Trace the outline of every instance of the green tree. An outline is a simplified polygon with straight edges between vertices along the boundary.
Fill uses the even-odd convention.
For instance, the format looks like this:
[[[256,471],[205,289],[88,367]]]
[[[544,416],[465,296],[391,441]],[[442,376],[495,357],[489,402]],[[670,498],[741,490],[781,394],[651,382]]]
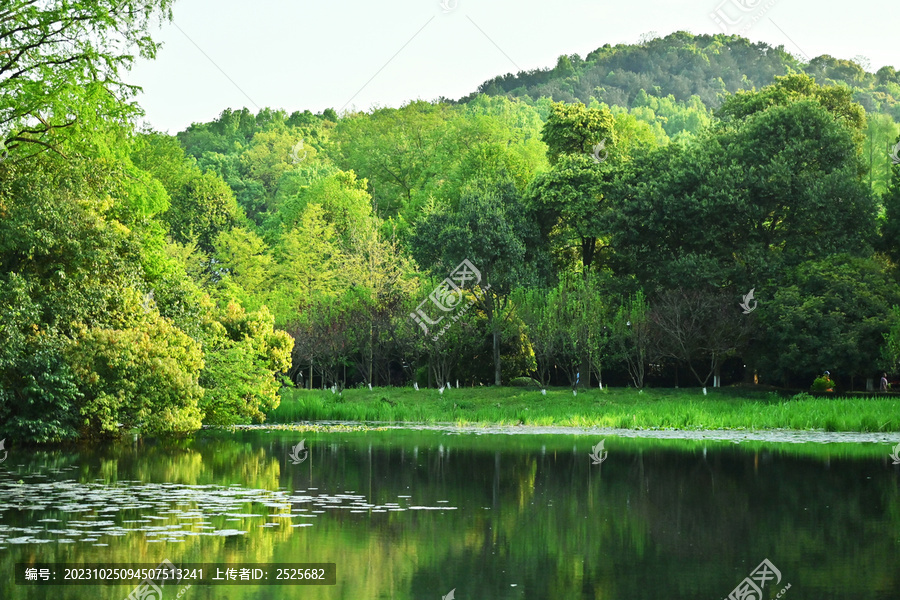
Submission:
[[[900,294],[882,264],[873,259],[838,255],[800,264],[779,283],[767,302],[760,302],[759,317],[763,337],[754,352],[760,374],[770,381],[788,382],[792,378],[807,382],[824,370],[851,380],[855,377],[870,377],[881,362],[884,336],[895,324],[891,306],[900,303]]]
[[[215,242],[215,258],[220,265],[219,272],[221,278],[218,285],[224,296],[233,296],[249,307],[257,308],[265,302],[265,295],[271,288],[271,280],[274,270],[274,260],[269,251],[269,247],[261,237],[252,231],[244,228],[234,228],[234,229],[220,233]]]
[[[229,302],[208,325],[203,340],[206,365],[200,375],[199,382],[205,390],[199,405],[205,423],[218,426],[251,422],[263,422],[266,412],[276,409],[279,403],[277,392],[283,383],[280,378],[290,367],[294,341],[287,333],[274,328],[275,317],[264,307],[257,311],[248,312],[235,302]]]
[[[467,258],[481,274],[479,303],[486,316],[492,339],[495,386],[501,384],[501,334],[505,322],[510,316],[510,296],[514,288],[535,278],[535,267],[530,265],[527,242],[534,239],[536,233],[526,209],[513,183],[506,181],[474,181],[459,201],[459,211],[438,211],[428,214],[418,225],[411,243],[413,253],[419,264],[430,266],[430,271],[437,276],[448,276]]]
[[[692,142],[683,149],[677,146],[647,154],[636,161],[614,185],[615,210],[610,212],[611,243],[616,253],[614,263],[617,273],[634,273],[643,285],[671,289],[689,285],[718,287],[732,284],[747,289],[804,260],[841,252],[869,255],[876,235],[875,200],[860,176],[854,134],[817,102],[799,101],[787,106],[774,106]]]
[[[35,2],[31,0],[9,0],[0,11],[0,39],[4,48],[0,57],[0,138],[7,148],[20,151],[20,156],[50,148],[62,149],[64,139],[75,123],[86,124],[106,116],[121,117],[135,114],[136,106],[128,101],[138,90],[137,86],[125,83],[123,74],[132,66],[136,52],[141,58],[153,58],[159,46],[147,33],[159,18],[171,19],[172,0],[88,0],[75,4],[62,0]]]
[[[614,120],[609,110],[588,108],[582,103],[567,104],[561,102],[553,104],[551,111],[542,131],[542,139],[547,145],[550,164],[554,166],[563,155],[591,155],[593,146],[606,139],[608,148],[615,145],[614,130]]]
[[[137,428],[146,434],[175,433],[189,433],[201,427],[201,414],[197,404],[204,393],[197,380],[203,364],[201,346],[155,312],[149,310],[146,317],[137,318],[119,328],[85,328],[76,331],[75,340],[65,349],[65,355],[78,381],[79,388],[84,397],[80,405],[81,429],[85,436],[116,435],[120,422],[126,429]]]
[[[887,191],[882,198],[884,210],[883,216],[880,220],[880,238],[878,242],[878,249],[886,254],[896,265],[900,265],[900,165],[892,165],[891,170],[891,180]],[[900,137],[897,137],[898,143],[900,143]]]

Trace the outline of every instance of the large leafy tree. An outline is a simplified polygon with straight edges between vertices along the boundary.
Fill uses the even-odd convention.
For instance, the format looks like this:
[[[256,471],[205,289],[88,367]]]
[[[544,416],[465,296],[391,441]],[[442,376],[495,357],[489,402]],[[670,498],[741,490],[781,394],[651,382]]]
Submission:
[[[213,172],[204,173],[187,157],[175,138],[157,133],[148,133],[138,137],[135,143],[135,149],[131,154],[136,166],[148,172],[165,187],[169,197],[169,207],[162,216],[169,228],[169,234],[176,242],[184,244],[195,242],[202,252],[212,252],[214,240],[220,232],[229,230],[245,220],[243,212],[236,200],[232,191],[219,175]]]
[[[481,272],[480,288],[488,290],[479,296],[479,303],[487,318],[492,340],[495,385],[501,385],[501,333],[509,316],[511,294],[514,288],[535,278],[535,265],[528,249],[537,234],[533,223],[513,182],[507,179],[499,181],[474,181],[460,199],[458,211],[436,211],[428,215],[418,224],[412,241],[413,253],[419,264],[428,265],[435,276],[446,277],[466,258]]]
[[[50,148],[62,151],[62,140],[74,124],[90,122],[100,116],[122,116],[135,111],[135,104],[126,103],[138,90],[137,86],[125,83],[123,76],[137,56],[153,58],[159,46],[147,33],[158,18],[170,19],[172,0],[86,0],[75,3],[64,0],[9,0],[0,9],[0,134],[6,147],[17,150],[15,156],[22,157]],[[89,97],[96,101],[89,105],[82,101]]]
[[[419,200],[419,195],[432,179],[441,179],[441,174],[449,170],[449,163],[462,140],[453,141],[452,128],[447,126],[453,111],[450,105],[416,101],[397,109],[387,108],[375,110],[371,115],[362,113],[345,116],[337,125],[334,137],[336,161],[341,168],[353,170],[369,181],[376,213],[383,218],[396,215],[401,208]]]
[[[611,207],[609,197],[614,179],[632,161],[632,153],[656,146],[656,139],[648,125],[625,113],[614,116],[605,106],[588,108],[580,104],[555,103],[541,134],[547,145],[550,169],[537,175],[532,182],[528,194],[529,201],[535,212],[543,235],[554,250],[560,269],[571,269],[572,258],[581,262],[577,268],[586,277],[598,261],[601,251],[606,248],[608,220],[607,214]]]
[[[164,319],[135,320],[134,298],[143,298],[157,269],[153,247],[159,240],[153,227],[144,229],[115,218],[134,214],[122,207],[154,205],[141,199],[141,190],[137,184],[123,188],[117,178],[121,166],[77,157],[65,161],[54,155],[41,155],[26,162],[20,161],[0,164],[0,285],[4,326],[0,364],[0,411],[6,415],[5,428],[23,439],[46,441],[72,437],[80,431],[109,432],[109,420],[84,427],[86,405],[97,398],[126,392],[125,371],[105,371],[108,378],[90,375],[88,367],[78,368],[76,348],[83,342],[101,354],[117,334],[133,340],[146,333],[151,344],[135,363],[163,354],[170,340],[177,346],[191,345]],[[153,185],[143,190],[143,197],[154,196],[157,189]],[[113,418],[121,404],[107,405]],[[191,370],[191,363],[185,359],[184,367]],[[156,313],[148,302],[147,310]]]
[[[862,255],[870,253],[876,230],[874,197],[860,177],[856,138],[852,130],[815,101],[801,99],[786,106],[776,105],[714,132],[683,149],[664,149],[648,155],[636,162],[632,171],[618,181],[617,210],[611,214],[612,244],[617,253],[619,272],[634,272],[645,285],[674,289],[689,282],[698,285],[736,285],[747,289],[802,261],[842,251]]]
[[[200,345],[153,310],[148,308],[146,316],[141,315],[138,303],[132,298],[132,306],[136,309],[126,322],[114,328],[85,328],[75,334],[75,341],[67,346],[65,353],[84,398],[79,408],[80,428],[83,435],[91,436],[117,434],[119,426],[138,429],[147,434],[174,433],[189,433],[201,427],[201,415],[198,403],[204,392],[198,382],[203,362]]]
[[[884,212],[881,222],[881,235],[878,245],[879,250],[887,254],[896,266],[900,266],[900,165],[892,165],[890,185],[882,200],[884,208]]]
[[[795,379],[809,384],[813,377],[828,369],[846,386],[855,377],[871,377],[882,362],[881,350],[885,334],[896,327],[896,313],[891,311],[892,306],[900,303],[900,294],[882,264],[874,259],[837,255],[832,257],[803,263],[794,268],[774,290],[770,300],[760,302],[757,312],[764,335],[754,353],[758,362],[760,374],[770,381],[787,382]]]

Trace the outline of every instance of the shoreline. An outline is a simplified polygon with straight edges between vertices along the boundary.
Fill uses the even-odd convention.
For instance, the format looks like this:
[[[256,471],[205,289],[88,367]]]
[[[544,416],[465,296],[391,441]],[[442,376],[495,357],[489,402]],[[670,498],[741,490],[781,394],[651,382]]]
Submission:
[[[484,424],[480,425],[461,425],[445,422],[438,423],[412,422],[403,423],[376,421],[301,421],[297,423],[241,425],[217,430],[243,430],[300,431],[313,429],[323,431],[370,431],[403,430],[443,431],[448,433],[486,435],[566,435],[591,436],[604,435],[629,438],[726,441],[737,443],[744,441],[760,441],[782,443],[894,443],[900,442],[900,433],[884,432],[829,432],[821,430],[767,429],[634,429],[598,427]]]

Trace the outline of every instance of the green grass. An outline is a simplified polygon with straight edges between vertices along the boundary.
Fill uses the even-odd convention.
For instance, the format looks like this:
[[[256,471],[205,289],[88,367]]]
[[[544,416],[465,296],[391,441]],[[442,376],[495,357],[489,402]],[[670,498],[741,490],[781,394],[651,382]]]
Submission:
[[[707,397],[698,389],[646,389],[642,392],[629,388],[581,390],[575,397],[569,388],[548,389],[546,397],[535,389],[508,387],[451,388],[442,395],[433,389],[385,388],[344,390],[342,397],[328,391],[283,389],[279,407],[268,414],[268,423],[287,423],[312,420],[368,421],[475,424],[489,424],[591,427],[691,429],[779,429],[878,432],[900,432],[900,400],[888,397],[848,398],[816,398],[803,394],[790,398],[744,388],[709,389]]]

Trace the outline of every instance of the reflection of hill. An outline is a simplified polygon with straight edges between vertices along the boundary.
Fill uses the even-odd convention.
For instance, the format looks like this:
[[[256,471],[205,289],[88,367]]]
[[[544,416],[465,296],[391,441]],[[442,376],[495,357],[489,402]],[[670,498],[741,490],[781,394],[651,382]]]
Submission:
[[[186,536],[182,543],[155,543],[139,532],[115,538],[106,549],[78,543],[16,546],[0,557],[0,578],[11,581],[13,562],[25,560],[185,562],[336,562],[338,584],[326,587],[240,587],[191,589],[192,599],[330,598],[437,598],[456,587],[458,598],[600,598],[723,597],[764,558],[769,558],[804,597],[894,598],[900,590],[893,557],[900,526],[897,473],[881,459],[840,458],[857,450],[832,448],[797,457],[778,446],[771,450],[739,444],[702,444],[607,438],[608,460],[593,466],[587,454],[598,440],[568,436],[461,436],[424,432],[307,434],[309,460],[294,466],[288,456],[295,433],[252,432],[204,434],[176,450],[152,446],[100,450],[73,457],[85,486],[99,478],[119,487],[179,482],[170,494],[159,493],[158,525],[177,525],[188,511],[213,509],[209,499],[187,504],[174,500],[186,485],[210,487],[258,498],[235,506],[234,512],[264,515],[230,522],[227,515],[208,519],[217,527],[234,527],[247,533],[232,537]],[[121,589],[59,588],[58,598],[121,598]],[[39,598],[38,590],[18,589],[10,596],[0,583],[2,598]],[[48,510],[36,518],[68,516]],[[174,502],[181,512],[163,512]]]

